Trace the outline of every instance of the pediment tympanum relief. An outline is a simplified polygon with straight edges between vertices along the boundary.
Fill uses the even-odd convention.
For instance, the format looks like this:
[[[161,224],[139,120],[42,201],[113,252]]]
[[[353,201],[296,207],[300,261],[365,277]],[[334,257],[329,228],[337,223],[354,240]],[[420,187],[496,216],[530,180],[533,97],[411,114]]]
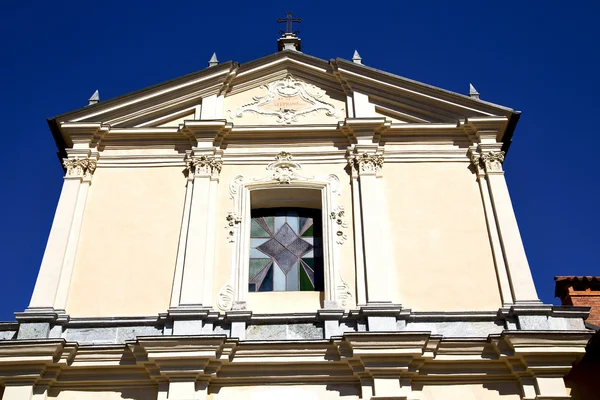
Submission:
[[[303,81],[289,74],[283,78],[225,99],[225,108],[228,116],[234,123],[251,124],[279,124],[283,125],[333,123],[345,118],[345,102],[332,98],[324,91],[316,86]]]

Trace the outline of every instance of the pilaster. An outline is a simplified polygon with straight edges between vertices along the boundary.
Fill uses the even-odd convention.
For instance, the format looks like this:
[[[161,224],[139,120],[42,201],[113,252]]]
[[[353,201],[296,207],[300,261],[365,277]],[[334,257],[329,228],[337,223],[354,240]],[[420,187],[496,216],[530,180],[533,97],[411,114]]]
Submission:
[[[391,283],[394,266],[387,216],[387,208],[381,180],[384,158],[382,149],[371,145],[354,145],[348,151],[347,156],[350,172],[352,177],[354,212],[355,222],[359,227],[355,226],[357,273],[358,289],[357,287],[358,304],[364,303],[392,301]]]
[[[186,163],[188,167],[188,174],[193,175],[193,186],[189,208],[189,221],[185,251],[179,306],[187,306],[212,307],[212,280],[214,265],[214,244],[215,228],[214,211],[216,207],[216,201],[218,177],[222,164],[221,156],[209,155],[198,155],[191,153],[186,156]]]
[[[478,182],[482,199],[491,248],[503,305],[507,306],[514,303],[511,287],[498,230],[493,207],[490,195],[488,182],[486,179],[486,173],[480,162],[481,156],[474,147],[469,150],[469,154]]]
[[[507,186],[502,167],[504,160],[505,153],[501,151],[502,143],[498,141],[507,125],[507,119],[502,117],[469,118],[464,128],[477,144],[470,148],[470,156],[479,180],[486,214],[490,205],[486,205],[488,193],[494,218],[487,217],[490,239],[498,273],[499,280],[504,304],[510,298],[507,293],[504,274],[501,270],[502,260],[497,255],[499,242],[514,303],[541,304],[536,290]]]
[[[479,167],[484,169],[490,197],[494,212],[500,241],[511,285],[514,302],[536,303],[540,302],[538,297],[520,233],[504,175],[502,164],[504,160],[504,153],[494,146],[488,146],[480,144],[477,149],[479,154]]]
[[[64,159],[65,175],[62,189],[38,276],[29,307],[25,313],[20,313],[18,317],[26,322],[25,314],[41,314],[36,323],[48,320],[47,314],[63,314],[69,289],[83,218],[88,191],[98,158],[97,153],[93,154],[89,151],[74,150],[69,158]],[[41,337],[48,337],[40,331]],[[52,316],[51,321],[57,318]],[[34,322],[29,318],[30,322]]]

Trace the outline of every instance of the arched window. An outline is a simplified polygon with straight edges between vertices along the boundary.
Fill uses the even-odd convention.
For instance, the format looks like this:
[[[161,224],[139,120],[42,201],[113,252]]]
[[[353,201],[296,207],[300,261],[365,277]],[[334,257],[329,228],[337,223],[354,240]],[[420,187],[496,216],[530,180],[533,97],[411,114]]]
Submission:
[[[279,208],[268,208],[252,209],[251,214],[249,271],[249,292],[289,291],[324,291],[322,229],[322,209],[290,207]]]

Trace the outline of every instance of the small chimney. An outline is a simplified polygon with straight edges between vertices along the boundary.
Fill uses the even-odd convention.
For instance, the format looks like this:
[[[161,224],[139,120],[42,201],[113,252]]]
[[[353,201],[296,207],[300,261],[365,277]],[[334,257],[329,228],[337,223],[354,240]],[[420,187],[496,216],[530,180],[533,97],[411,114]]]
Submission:
[[[562,305],[580,306],[591,307],[590,314],[586,321],[588,324],[592,324],[596,326],[600,326],[600,276],[555,276],[555,296],[560,298]]]
[[[99,96],[99,92],[97,89],[93,94],[88,100],[88,106],[91,105],[93,105],[99,103],[100,99]]]
[[[355,50],[354,53],[352,60],[353,62],[358,64],[362,64],[362,59],[357,50]]]

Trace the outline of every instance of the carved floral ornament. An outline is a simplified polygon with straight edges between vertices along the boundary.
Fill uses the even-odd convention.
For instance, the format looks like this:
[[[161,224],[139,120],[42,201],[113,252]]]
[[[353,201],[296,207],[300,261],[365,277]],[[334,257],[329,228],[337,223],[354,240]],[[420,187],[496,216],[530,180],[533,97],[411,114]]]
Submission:
[[[365,153],[360,154],[356,154],[348,153],[346,156],[351,170],[360,173],[373,174],[381,172],[383,166],[384,158],[382,155]]]
[[[189,172],[193,176],[218,176],[222,168],[223,161],[219,158],[204,155],[196,156],[190,155],[186,155],[185,162]]]
[[[330,214],[330,218],[334,221],[335,225],[334,226],[336,238],[336,243],[342,245],[347,239],[347,235],[343,230],[348,227],[345,217],[345,212],[343,206],[337,206]]]
[[[505,151],[499,151],[497,152],[492,151],[479,154],[475,153],[471,155],[471,161],[473,165],[480,168],[486,172],[502,172],[502,164],[504,160],[505,155]]]
[[[235,110],[234,117],[241,118],[245,112],[251,112],[256,114],[275,117],[277,123],[284,124],[290,124],[297,121],[298,116],[303,116],[323,110],[326,115],[338,119],[339,113],[333,105],[325,101],[325,92],[312,85],[306,83],[297,79],[289,73],[285,78],[270,83],[261,87],[267,91],[265,95],[253,97],[253,102],[242,106]]]
[[[91,178],[91,176],[94,172],[97,164],[96,160],[88,157],[80,158],[79,156],[74,158],[69,158],[63,159],[63,164],[66,169],[66,177],[70,177]]]
[[[235,239],[235,234],[239,224],[241,223],[242,219],[234,212],[229,212],[226,217],[226,219],[227,223],[225,228],[228,230],[227,238],[230,243],[233,243]]]

